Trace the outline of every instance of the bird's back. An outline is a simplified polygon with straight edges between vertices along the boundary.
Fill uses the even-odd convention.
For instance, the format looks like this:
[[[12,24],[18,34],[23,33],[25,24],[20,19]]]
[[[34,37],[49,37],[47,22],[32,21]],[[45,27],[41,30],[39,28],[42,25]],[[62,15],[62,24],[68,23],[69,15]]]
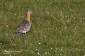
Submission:
[[[28,21],[24,20],[21,24],[20,23],[15,32],[16,33],[25,33],[29,31],[31,26],[31,23]]]

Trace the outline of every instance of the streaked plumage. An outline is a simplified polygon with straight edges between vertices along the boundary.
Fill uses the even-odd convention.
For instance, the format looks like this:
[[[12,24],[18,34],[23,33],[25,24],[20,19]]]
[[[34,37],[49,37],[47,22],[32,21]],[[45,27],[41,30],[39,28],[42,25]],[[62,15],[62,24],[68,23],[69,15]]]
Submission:
[[[15,34],[16,33],[25,33],[29,31],[31,26],[31,23],[25,20],[17,27]]]
[[[29,31],[31,27],[30,16],[30,15],[32,12],[28,10],[26,17],[26,19],[20,24],[19,25],[16,30],[15,33],[25,33]]]

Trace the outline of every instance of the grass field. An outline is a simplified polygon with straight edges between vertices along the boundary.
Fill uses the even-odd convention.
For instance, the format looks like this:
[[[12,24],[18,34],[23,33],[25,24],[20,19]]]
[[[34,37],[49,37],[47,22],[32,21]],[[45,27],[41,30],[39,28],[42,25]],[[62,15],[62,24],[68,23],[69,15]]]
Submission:
[[[0,56],[85,56],[85,0],[0,0]],[[21,34],[15,35],[13,33],[20,22],[24,20],[26,16],[26,12],[28,9],[32,10],[33,14],[32,13],[31,18],[32,26],[30,32],[27,33],[25,38],[25,42],[22,41],[22,36]]]

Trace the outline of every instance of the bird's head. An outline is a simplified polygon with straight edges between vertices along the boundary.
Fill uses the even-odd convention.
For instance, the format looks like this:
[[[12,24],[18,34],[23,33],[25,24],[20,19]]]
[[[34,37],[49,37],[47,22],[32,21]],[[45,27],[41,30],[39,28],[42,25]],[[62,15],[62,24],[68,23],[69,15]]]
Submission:
[[[33,11],[29,10],[28,9],[27,14],[32,14],[32,12]]]
[[[28,10],[26,16],[26,20],[29,21],[30,21],[30,14],[32,14],[32,11],[30,10]]]

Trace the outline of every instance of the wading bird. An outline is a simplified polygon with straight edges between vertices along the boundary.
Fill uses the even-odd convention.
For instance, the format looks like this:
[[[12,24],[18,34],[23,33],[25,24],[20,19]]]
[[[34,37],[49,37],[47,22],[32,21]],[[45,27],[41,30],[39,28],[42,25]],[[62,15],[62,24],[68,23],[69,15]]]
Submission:
[[[32,11],[28,10],[26,14],[26,19],[22,22],[20,23],[22,24],[19,24],[15,32],[15,34],[22,34],[22,35],[29,31],[31,27],[30,16],[32,13]]]

